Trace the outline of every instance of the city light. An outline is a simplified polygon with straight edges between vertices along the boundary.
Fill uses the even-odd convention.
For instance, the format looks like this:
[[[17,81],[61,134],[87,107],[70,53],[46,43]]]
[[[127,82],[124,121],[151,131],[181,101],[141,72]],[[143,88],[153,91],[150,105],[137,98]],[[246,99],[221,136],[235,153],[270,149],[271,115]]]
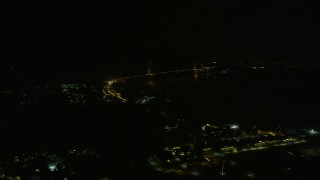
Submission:
[[[200,3],[195,1],[152,1],[141,4],[134,1],[127,3],[112,1],[108,8],[102,3],[93,2],[79,3],[64,2],[63,6],[55,6],[56,16],[49,15],[50,3],[15,2],[7,1],[3,9],[6,20],[2,23],[4,31],[2,61],[0,69],[0,133],[1,141],[0,164],[0,180],[49,179],[70,180],[77,179],[100,180],[169,179],[173,180],[194,179],[208,180],[219,179],[271,179],[320,179],[320,161],[319,92],[320,57],[318,40],[320,25],[318,20],[320,3],[314,2],[303,1],[298,3],[283,1],[270,2],[248,1],[213,1]],[[43,31],[48,24],[44,24],[48,18],[54,23],[49,32]],[[58,47],[55,51],[51,51],[52,47]]]
[[[319,132],[313,129],[312,129],[308,132],[312,135],[314,135],[319,133]]]
[[[246,176],[249,178],[254,178],[255,177],[255,173],[251,172],[247,172]]]
[[[230,128],[233,129],[239,129],[239,126],[234,124],[235,125],[231,125]]]
[[[57,167],[56,166],[55,164],[52,164],[48,166],[49,170],[51,171],[55,171]]]

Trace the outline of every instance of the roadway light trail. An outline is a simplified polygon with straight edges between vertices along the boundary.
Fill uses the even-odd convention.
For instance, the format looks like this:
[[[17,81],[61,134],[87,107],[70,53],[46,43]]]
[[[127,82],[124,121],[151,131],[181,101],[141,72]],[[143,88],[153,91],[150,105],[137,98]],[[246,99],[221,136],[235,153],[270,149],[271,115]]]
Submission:
[[[124,77],[119,78],[108,81],[106,81],[106,85],[103,89],[103,92],[105,96],[110,95],[113,97],[118,99],[125,103],[126,101],[127,103],[127,99],[121,96],[121,93],[115,91],[112,87],[113,84],[125,81],[131,79],[135,78],[153,76],[166,74],[173,73],[191,72],[194,71],[201,71],[204,69],[182,69],[180,70],[175,70],[159,72],[148,74],[150,73],[140,75],[136,75]]]

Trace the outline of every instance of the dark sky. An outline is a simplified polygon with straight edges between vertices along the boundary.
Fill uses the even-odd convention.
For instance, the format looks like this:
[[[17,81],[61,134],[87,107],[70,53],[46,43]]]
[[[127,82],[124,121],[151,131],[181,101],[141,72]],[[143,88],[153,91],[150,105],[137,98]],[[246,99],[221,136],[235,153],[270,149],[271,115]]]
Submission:
[[[319,5],[319,1],[302,1],[298,2],[287,0],[273,1],[215,1],[210,3],[206,3],[202,1],[189,1],[172,5],[158,3],[153,9],[152,15],[148,22],[150,29],[150,45],[149,52],[155,55],[172,56],[203,57],[205,58],[218,56],[222,58],[227,57],[272,57],[305,58],[319,57]]]
[[[40,77],[44,79],[67,78],[71,79],[80,76],[92,76],[101,75],[108,76],[116,73],[141,71],[145,69],[146,61],[152,61],[154,66],[165,68],[180,65],[184,66],[190,64],[194,60],[218,59],[222,61],[230,59],[264,59],[277,58],[302,60],[319,58],[320,23],[319,18],[319,8],[320,2],[316,0],[298,2],[290,0],[273,1],[267,0],[247,0],[237,1],[233,0],[201,1],[188,0],[166,3],[159,0],[154,0],[147,3],[130,2],[120,1],[104,3],[92,2],[82,2],[58,4],[50,4],[45,1],[19,2],[13,2],[1,3],[1,36],[1,48],[2,72],[9,70],[27,79],[36,79]]]

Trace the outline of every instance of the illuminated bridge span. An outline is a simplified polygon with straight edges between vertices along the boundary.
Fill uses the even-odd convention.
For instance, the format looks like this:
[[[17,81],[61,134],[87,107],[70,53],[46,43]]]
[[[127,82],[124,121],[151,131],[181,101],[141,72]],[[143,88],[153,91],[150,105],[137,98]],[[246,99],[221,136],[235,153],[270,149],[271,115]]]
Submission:
[[[191,72],[195,72],[196,75],[198,71],[203,71],[203,69],[197,69],[195,66],[191,69],[172,70],[168,71],[159,72],[153,73],[151,72],[150,63],[149,64],[147,74],[137,75],[130,76],[124,77],[119,78],[108,81],[106,81],[106,85],[103,90],[103,92],[105,96],[110,95],[122,101],[123,102],[128,102],[126,101],[128,100],[121,96],[121,93],[115,91],[112,87],[113,84],[116,83],[123,82],[130,79],[144,77],[161,75],[165,74],[174,73]]]

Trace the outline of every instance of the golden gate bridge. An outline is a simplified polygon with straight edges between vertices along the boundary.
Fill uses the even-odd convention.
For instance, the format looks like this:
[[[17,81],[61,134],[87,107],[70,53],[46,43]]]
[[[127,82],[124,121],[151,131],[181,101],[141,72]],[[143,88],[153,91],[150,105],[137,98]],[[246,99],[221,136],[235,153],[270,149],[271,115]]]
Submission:
[[[194,76],[197,77],[198,71],[202,71],[205,69],[198,69],[195,61],[193,64],[193,67],[190,69],[185,69],[173,70],[157,72],[153,73],[151,69],[151,62],[148,62],[147,73],[145,74],[128,76],[114,79],[112,80],[106,81],[106,85],[103,89],[103,92],[105,96],[110,95],[122,101],[123,102],[128,102],[126,101],[128,100],[121,96],[121,93],[115,91],[112,87],[112,85],[116,83],[123,82],[130,79],[144,77],[161,75],[166,74],[174,73],[193,72]]]

